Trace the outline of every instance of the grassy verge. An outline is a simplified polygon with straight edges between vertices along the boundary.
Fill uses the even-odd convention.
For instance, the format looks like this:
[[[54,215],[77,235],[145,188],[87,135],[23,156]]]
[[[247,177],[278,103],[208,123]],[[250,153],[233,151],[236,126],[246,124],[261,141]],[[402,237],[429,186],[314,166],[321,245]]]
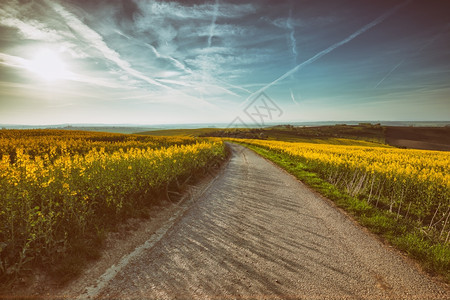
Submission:
[[[437,243],[430,239],[419,225],[408,219],[398,218],[397,214],[384,210],[378,208],[368,203],[367,199],[359,197],[353,197],[324,180],[311,170],[304,164],[286,154],[273,151],[257,146],[243,143],[245,146],[253,150],[264,157],[272,161],[323,195],[336,203],[336,205],[344,209],[363,225],[399,249],[405,252],[411,257],[417,260],[429,273],[441,275],[446,282],[450,284],[450,248],[448,244]]]

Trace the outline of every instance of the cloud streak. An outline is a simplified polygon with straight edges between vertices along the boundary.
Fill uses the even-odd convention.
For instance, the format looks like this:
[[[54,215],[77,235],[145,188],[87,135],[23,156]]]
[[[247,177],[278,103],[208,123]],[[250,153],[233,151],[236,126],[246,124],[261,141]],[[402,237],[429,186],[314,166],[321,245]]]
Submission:
[[[255,4],[251,3],[240,4],[224,3],[221,7],[220,11],[215,9],[216,3],[212,5],[209,3],[194,5],[187,5],[181,2],[175,2],[155,1],[149,0],[151,1],[137,1],[137,4],[141,10],[145,15],[151,14],[152,15],[163,16],[170,19],[174,19],[186,21],[193,20],[198,20],[209,21],[214,14],[222,18],[239,18],[255,11]]]
[[[450,24],[447,24],[441,32],[439,32],[435,35],[427,42],[416,52],[412,55],[410,55],[410,58],[418,55],[426,48],[439,38],[441,37],[444,32],[450,28]],[[382,83],[397,69],[405,62],[406,58],[403,58],[400,62],[391,69],[374,87],[376,89]]]
[[[375,86],[375,88],[379,88],[377,87],[387,78],[399,67],[401,66],[399,65],[402,65],[405,60],[406,59],[403,59],[389,71]]]
[[[182,63],[178,60],[173,57],[167,55],[163,55],[152,45],[148,43],[142,42],[139,40],[123,33],[118,30],[115,30],[116,33],[130,40],[132,40],[136,43],[143,45],[151,50],[156,57],[156,58],[160,58],[164,59],[168,61],[174,66],[180,70],[187,73],[192,73],[192,70],[188,68]]]
[[[213,13],[211,24],[209,29],[208,44],[208,48],[211,47],[212,37],[213,39],[216,23],[219,7],[219,0],[215,0],[214,8]]]
[[[132,68],[128,61],[122,59],[119,53],[109,47],[103,39],[102,36],[79,20],[76,16],[68,11],[60,5],[52,1],[46,0],[47,4],[67,22],[67,25],[88,43],[97,50],[108,60],[114,63],[122,70],[132,77],[139,79],[156,87],[171,91],[174,95],[180,95],[187,99],[192,100],[200,104],[210,107],[215,106],[210,103],[199,98],[185,93],[179,89],[172,88],[171,86],[163,84],[157,80],[150,77]],[[155,48],[156,54],[158,54]]]
[[[0,53],[0,64],[2,64],[10,67],[21,68],[26,68],[26,66],[29,62],[29,61],[20,57],[6,54],[4,53]]]
[[[106,44],[101,36],[96,32],[80,21],[76,16],[69,12],[60,5],[58,3],[46,0],[46,3],[67,22],[67,25],[71,28],[78,34],[87,42],[97,50],[107,59],[116,64],[117,66],[130,75],[146,82],[155,86],[166,88],[170,89],[170,88],[143,74],[139,72],[132,68],[128,62],[121,59],[120,55]]]
[[[298,103],[295,98],[293,92],[291,88],[290,90],[290,94],[291,98],[295,105],[298,105]]]
[[[295,28],[292,23],[292,9],[290,9],[289,12],[289,16],[286,22],[286,28],[290,30],[289,35],[291,49],[294,59],[294,63],[297,64],[297,58],[298,54],[296,44],[297,42],[295,36]]]
[[[289,122],[288,117],[323,118],[334,115],[336,120],[346,118],[344,108],[351,104],[356,113],[366,103],[388,104],[379,100],[388,99],[398,91],[415,99],[418,91],[435,91],[443,87],[448,87],[450,56],[445,46],[450,42],[448,32],[440,32],[449,22],[442,2],[424,3],[416,1],[393,17],[383,21],[408,3],[383,1],[369,4],[353,1],[337,4],[332,1],[272,1],[249,0],[244,3],[232,0],[183,1],[179,0],[166,1],[160,0],[124,1],[47,0],[37,1],[4,0],[0,8],[0,102],[4,104],[0,112],[0,119],[33,122],[27,115],[39,121],[43,116],[58,115],[53,120],[76,117],[76,112],[96,111],[105,113],[103,120],[118,121],[112,117],[128,114],[127,120],[178,122],[189,120],[194,122],[229,121],[240,108],[238,104],[253,99],[258,92],[267,90],[280,106],[286,104],[291,112],[281,117]],[[58,76],[58,80],[43,83],[44,75],[29,68],[38,61],[38,54],[46,50],[57,53],[67,72]],[[448,101],[448,92],[440,91],[429,103]],[[66,103],[72,104],[71,110],[63,111]],[[27,108],[28,101],[33,103],[35,110]],[[94,112],[92,122],[100,114]],[[24,114],[17,113],[23,108]]]
[[[371,22],[361,28],[346,38],[332,45],[316,54],[312,57],[296,66],[265,86],[248,96],[242,104],[243,105],[252,98],[257,95],[266,90],[272,86],[277,84],[283,80],[296,72],[302,68],[312,63],[341,46],[349,42],[358,36],[375,26],[382,22],[401,8],[405,6],[411,2],[411,0],[407,0],[391,9]]]
[[[203,5],[202,9],[209,10],[211,14],[212,19],[208,29],[208,47],[204,48],[194,49],[200,53],[186,51],[184,54],[174,50],[173,55],[163,54],[161,49],[154,45],[144,41],[138,35],[137,37],[126,34],[119,30],[115,30],[116,33],[137,44],[148,48],[156,58],[164,59],[177,69],[183,72],[183,80],[169,79],[163,79],[156,76],[154,78],[157,82],[175,85],[179,87],[195,87],[200,90],[212,92],[212,94],[216,94],[214,89],[238,98],[242,97],[231,89],[235,89],[249,93],[249,91],[221,80],[210,71],[217,71],[221,69],[218,65],[221,64],[222,56],[218,56],[217,52],[228,52],[231,48],[223,48],[211,47],[212,38],[217,34],[216,29],[216,24],[217,16],[223,16],[234,17],[238,10],[235,5],[225,4],[223,9],[226,13],[221,13],[219,9],[219,1],[216,1],[213,6],[209,5]],[[164,33],[155,26],[169,26],[168,19],[160,19],[160,16],[156,15],[156,11],[165,11],[169,6],[175,9],[170,11],[172,14],[176,12],[175,16],[168,14],[173,18],[179,17],[180,19],[192,9],[179,5],[174,8],[174,4],[162,2],[157,5],[153,1],[146,5],[141,3],[144,12],[143,19],[156,19],[155,23],[144,23],[140,21],[137,22],[138,29],[145,31],[151,29],[155,34],[156,44],[160,44],[160,41],[170,40],[174,44],[174,35]],[[183,61],[182,57],[187,55],[193,57]],[[229,25],[224,27],[231,30],[236,28]],[[181,35],[180,31],[175,27],[176,35]],[[221,31],[220,34],[228,34],[227,31]],[[185,22],[184,26],[188,26],[189,19]],[[249,5],[243,6],[244,11]],[[180,58],[174,58],[175,55]]]
[[[48,28],[48,26],[41,22],[37,20],[25,20],[17,18],[16,15],[19,14],[18,10],[11,5],[10,7],[7,2],[3,7],[0,8],[0,25],[16,28],[18,29],[23,37],[27,39],[44,40],[50,42],[54,42],[62,40],[61,34],[55,30]]]

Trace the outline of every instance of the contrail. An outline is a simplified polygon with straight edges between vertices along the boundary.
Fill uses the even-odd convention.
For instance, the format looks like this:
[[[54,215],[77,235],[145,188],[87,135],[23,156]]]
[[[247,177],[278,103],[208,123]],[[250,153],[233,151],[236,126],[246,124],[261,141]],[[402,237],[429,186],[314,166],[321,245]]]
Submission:
[[[134,41],[134,42],[145,46],[150,49],[157,58],[160,58],[168,60],[176,67],[183,71],[187,73],[192,74],[193,72],[182,63],[178,60],[170,56],[168,56],[160,54],[154,46],[145,42],[143,42],[135,38],[125,34],[119,30],[115,30],[116,33],[130,40]]]
[[[406,60],[404,59],[403,59],[387,73],[376,85],[375,88],[376,88],[392,73]]]
[[[298,103],[295,99],[292,89],[290,89],[290,93],[292,101],[297,105],[298,105]]]
[[[347,43],[368,30],[377,25],[393,14],[398,10],[411,2],[413,0],[408,0],[398,5],[393,8],[377,18],[373,21],[366,25],[361,28],[343,40],[334,44],[305,61],[301,63],[278,78],[250,95],[246,99],[241,105],[244,105],[248,100],[288,77],[302,68],[312,63],[323,56],[331,52],[337,48]]]
[[[127,35],[123,33],[118,30],[115,30],[116,33],[124,37],[137,43],[145,46],[150,49],[157,58],[161,58],[169,60],[173,65],[187,73],[193,75],[195,75],[193,71],[178,60],[170,56],[161,55],[153,45],[143,42],[133,37]],[[184,86],[192,86],[186,82],[180,81],[161,79],[157,79],[158,82],[162,82]],[[225,88],[218,85],[208,84],[210,86],[218,88],[223,90],[227,93],[237,97],[241,96],[237,94],[228,89]],[[252,93],[251,92],[243,88],[236,86],[230,84],[221,80],[214,79],[234,88],[239,89],[244,91],[248,94]]]
[[[292,20],[292,9],[290,9],[289,12],[289,16],[286,22],[286,26],[290,31],[289,35],[291,47],[292,54],[294,55],[294,62],[297,63],[297,59],[298,51],[297,53],[295,34],[295,29],[291,22]]]
[[[439,32],[432,38],[420,48],[417,52],[410,56],[411,57],[418,55],[427,47],[431,44],[437,39],[449,28],[450,28],[450,24],[447,24],[442,31]],[[387,78],[401,65],[402,65],[406,58],[403,58],[400,62],[389,71],[380,81],[376,84],[374,88],[376,88]]]
[[[215,0],[214,10],[213,12],[213,16],[210,27],[209,31],[208,44],[208,48],[211,47],[212,37],[213,37],[216,23],[216,21],[218,13],[219,4],[219,0]]]
[[[214,78],[215,80],[224,84],[232,88],[244,91],[245,92],[248,94],[251,94],[251,91],[240,86],[234,85],[220,79],[216,78]]]

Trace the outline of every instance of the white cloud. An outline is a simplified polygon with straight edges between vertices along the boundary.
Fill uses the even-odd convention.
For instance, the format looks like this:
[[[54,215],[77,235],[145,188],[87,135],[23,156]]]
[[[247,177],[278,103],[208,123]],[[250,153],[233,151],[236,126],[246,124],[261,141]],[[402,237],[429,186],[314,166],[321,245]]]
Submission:
[[[115,63],[119,67],[123,70],[130,74],[131,76],[136,77],[149,83],[160,87],[164,85],[161,84],[149,77],[144,75],[137,71],[133,69],[127,61],[123,60],[117,52],[110,48],[108,46],[100,35],[82,22],[73,14],[68,11],[58,4],[47,0],[46,1],[53,10],[66,20],[68,26],[78,34],[84,41],[88,43],[97,50],[107,59]]]
[[[0,53],[0,64],[2,64],[10,67],[21,68],[25,68],[28,62],[28,60],[16,56],[10,55],[4,53]]]
[[[49,42],[55,42],[63,40],[64,36],[58,31],[52,28],[49,28],[45,23],[38,20],[34,18],[33,19],[24,14],[22,11],[28,12],[29,9],[26,9],[26,7],[22,7],[17,1],[8,1],[2,4],[0,8],[0,25],[8,27],[16,28],[20,33],[22,37],[26,39],[37,40],[41,40]]]
[[[288,35],[289,37],[289,41],[292,53],[294,57],[294,62],[296,65],[297,61],[297,55],[298,55],[296,43],[297,43],[295,36],[295,28],[292,23],[292,10],[289,11],[289,16],[286,22],[286,26],[289,31]]]
[[[222,18],[238,18],[255,12],[256,8],[254,4],[241,4],[221,3],[220,8],[216,12],[216,4],[212,2],[198,5],[186,5],[176,2],[168,2],[149,0],[147,1],[137,1],[137,5],[143,14],[143,18],[154,15],[172,19],[197,20],[210,21],[214,16]]]
[[[122,32],[118,30],[115,30],[116,33],[130,40],[139,45],[145,46],[146,48],[150,49],[153,54],[156,58],[160,58],[166,60],[172,65],[176,68],[187,73],[192,73],[192,71],[188,68],[181,62],[177,59],[166,54],[164,55],[159,52],[154,46],[148,43],[143,42],[131,36],[127,35]]]
[[[208,34],[208,47],[211,47],[212,39],[213,38],[215,29],[218,12],[219,6],[219,0],[215,0],[215,3],[211,23]]]
[[[290,27],[297,28],[316,27],[327,26],[335,22],[338,19],[334,16],[323,16],[311,18],[312,17],[306,18],[292,18],[292,15],[287,17],[283,17],[272,19],[266,17],[262,17],[263,20],[271,24],[276,27],[283,29],[290,29]]]

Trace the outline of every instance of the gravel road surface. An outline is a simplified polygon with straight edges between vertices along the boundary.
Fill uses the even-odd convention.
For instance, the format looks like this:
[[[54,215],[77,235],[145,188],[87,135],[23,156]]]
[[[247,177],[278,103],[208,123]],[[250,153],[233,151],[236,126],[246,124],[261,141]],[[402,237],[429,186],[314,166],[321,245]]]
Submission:
[[[415,264],[381,242],[337,209],[327,200],[319,196],[293,177],[253,152],[239,145],[232,145],[232,158],[208,188],[157,242],[131,259],[115,276],[108,276],[96,283],[97,289],[89,295],[100,298],[155,299],[277,299],[450,299],[450,293],[447,287],[420,271]]]

